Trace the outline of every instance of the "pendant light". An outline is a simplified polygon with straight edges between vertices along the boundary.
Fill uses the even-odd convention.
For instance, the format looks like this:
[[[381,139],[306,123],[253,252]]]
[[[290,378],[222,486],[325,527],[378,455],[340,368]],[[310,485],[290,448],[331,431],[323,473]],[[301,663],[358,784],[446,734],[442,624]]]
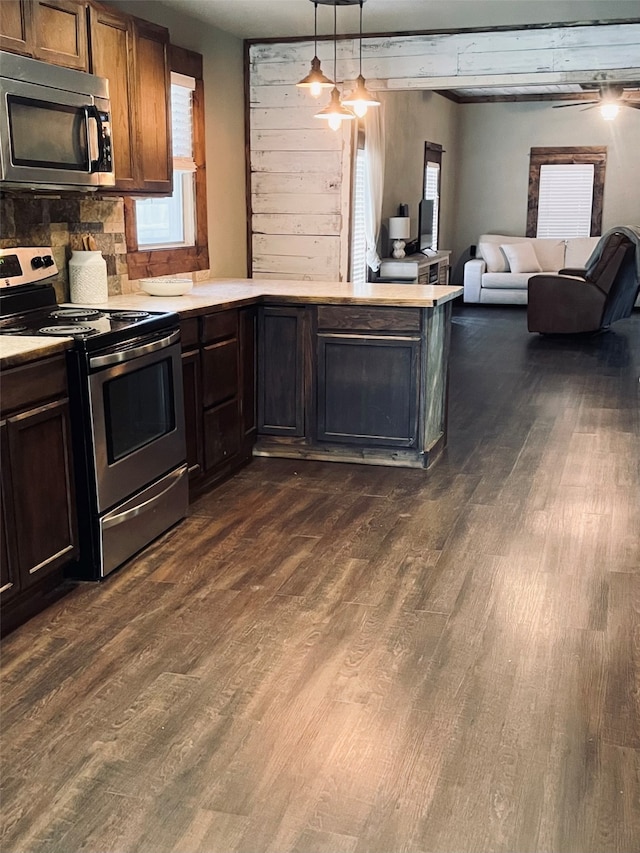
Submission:
[[[340,99],[340,93],[335,83],[331,93],[329,104],[315,115],[315,118],[327,120],[330,128],[335,131],[339,130],[343,120],[355,120],[356,116],[351,110],[343,106]],[[337,7],[339,0],[333,0],[334,10],[334,79],[336,78],[337,58]]]
[[[359,73],[354,91],[350,93],[348,97],[343,100],[343,104],[351,108],[358,117],[362,117],[366,114],[368,107],[373,107],[380,106],[380,101],[366,88],[365,79],[362,74],[362,16],[364,0],[359,0],[360,14],[359,37]]]
[[[330,89],[334,87],[334,82],[324,75],[321,69],[321,64],[317,54],[317,12],[318,2],[314,1],[314,56],[311,62],[311,70],[309,74],[296,84],[299,88],[308,88],[311,96],[315,98],[319,97],[324,89]]]

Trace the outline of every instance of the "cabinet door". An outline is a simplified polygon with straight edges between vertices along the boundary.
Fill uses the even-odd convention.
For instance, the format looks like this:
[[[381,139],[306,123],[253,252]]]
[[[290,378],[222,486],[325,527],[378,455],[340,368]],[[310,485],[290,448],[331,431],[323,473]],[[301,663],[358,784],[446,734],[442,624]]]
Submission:
[[[204,444],[205,468],[207,472],[224,462],[231,460],[240,452],[240,437],[238,399],[235,398],[227,402],[204,412]]]
[[[264,307],[260,313],[258,344],[258,431],[264,434],[298,436],[304,436],[304,351],[302,309],[290,308]]]
[[[70,445],[68,403],[64,399],[6,419],[11,477],[13,486],[17,563],[22,590],[37,581],[40,577],[70,561],[77,553],[77,531]]]
[[[133,96],[133,20],[127,16],[101,8],[90,6],[89,13],[92,53],[92,70],[94,74],[108,78],[111,108],[111,125],[116,183],[114,188],[126,194],[135,190],[135,155],[136,143],[134,131]]]
[[[203,467],[202,460],[203,455],[202,440],[202,391],[200,371],[200,354],[198,350],[182,354],[183,383],[185,414],[185,423],[187,454],[187,461],[190,479],[197,478],[202,472]]]
[[[16,569],[15,536],[14,521],[11,500],[12,490],[10,462],[7,445],[7,433],[6,422],[0,425],[0,600],[3,604],[17,593],[20,588]]]
[[[53,64],[84,71],[88,71],[87,4],[76,0],[39,0],[33,4],[33,58]]]
[[[32,33],[32,3],[28,0],[0,0],[0,49],[24,55],[31,56],[33,40]]]
[[[168,50],[169,46],[169,34],[167,29],[134,18],[135,115],[137,120],[136,189],[142,192],[172,194],[172,161],[170,107],[170,76]]]
[[[349,335],[323,333],[318,335],[318,440],[342,443],[412,447],[416,445],[418,432],[417,413],[420,340],[414,337]]]

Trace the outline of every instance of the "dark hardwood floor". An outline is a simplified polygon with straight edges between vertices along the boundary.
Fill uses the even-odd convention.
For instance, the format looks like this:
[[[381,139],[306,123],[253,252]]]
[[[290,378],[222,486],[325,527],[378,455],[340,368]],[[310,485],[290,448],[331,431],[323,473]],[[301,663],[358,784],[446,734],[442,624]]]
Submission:
[[[640,846],[640,314],[589,340],[561,340],[528,335],[523,308],[465,307],[454,312],[449,446],[431,471],[261,459],[194,505],[189,517],[102,585],[83,585],[4,640],[2,659],[3,853],[192,853],[367,853],[499,851],[506,853],[638,853]]]

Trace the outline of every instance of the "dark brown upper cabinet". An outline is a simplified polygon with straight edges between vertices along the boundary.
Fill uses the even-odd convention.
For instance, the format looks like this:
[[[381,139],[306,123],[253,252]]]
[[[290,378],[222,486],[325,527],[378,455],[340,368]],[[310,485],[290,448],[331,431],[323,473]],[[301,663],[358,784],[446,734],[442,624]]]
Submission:
[[[53,64],[84,71],[88,71],[87,3],[73,0],[3,0],[0,4],[0,48]]]
[[[109,80],[112,115],[112,129],[116,182],[114,191],[120,194],[153,195],[169,195],[172,191],[172,161],[170,104],[169,33],[167,29],[133,17],[99,7],[89,6],[89,16],[92,59],[91,68],[92,72]]]

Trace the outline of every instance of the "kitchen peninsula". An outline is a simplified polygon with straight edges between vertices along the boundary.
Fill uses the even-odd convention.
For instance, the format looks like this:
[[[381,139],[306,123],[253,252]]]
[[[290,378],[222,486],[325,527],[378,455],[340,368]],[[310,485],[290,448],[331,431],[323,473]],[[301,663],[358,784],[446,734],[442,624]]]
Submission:
[[[355,286],[335,283],[222,279],[198,284],[184,297],[155,297],[142,292],[110,298],[109,308],[177,311],[181,317],[183,348],[193,372],[188,374],[185,358],[185,393],[193,467],[201,474],[239,453],[428,468],[446,444],[447,374],[451,301],[462,292],[460,287],[393,284]],[[238,433],[235,424],[239,416],[244,421]]]

